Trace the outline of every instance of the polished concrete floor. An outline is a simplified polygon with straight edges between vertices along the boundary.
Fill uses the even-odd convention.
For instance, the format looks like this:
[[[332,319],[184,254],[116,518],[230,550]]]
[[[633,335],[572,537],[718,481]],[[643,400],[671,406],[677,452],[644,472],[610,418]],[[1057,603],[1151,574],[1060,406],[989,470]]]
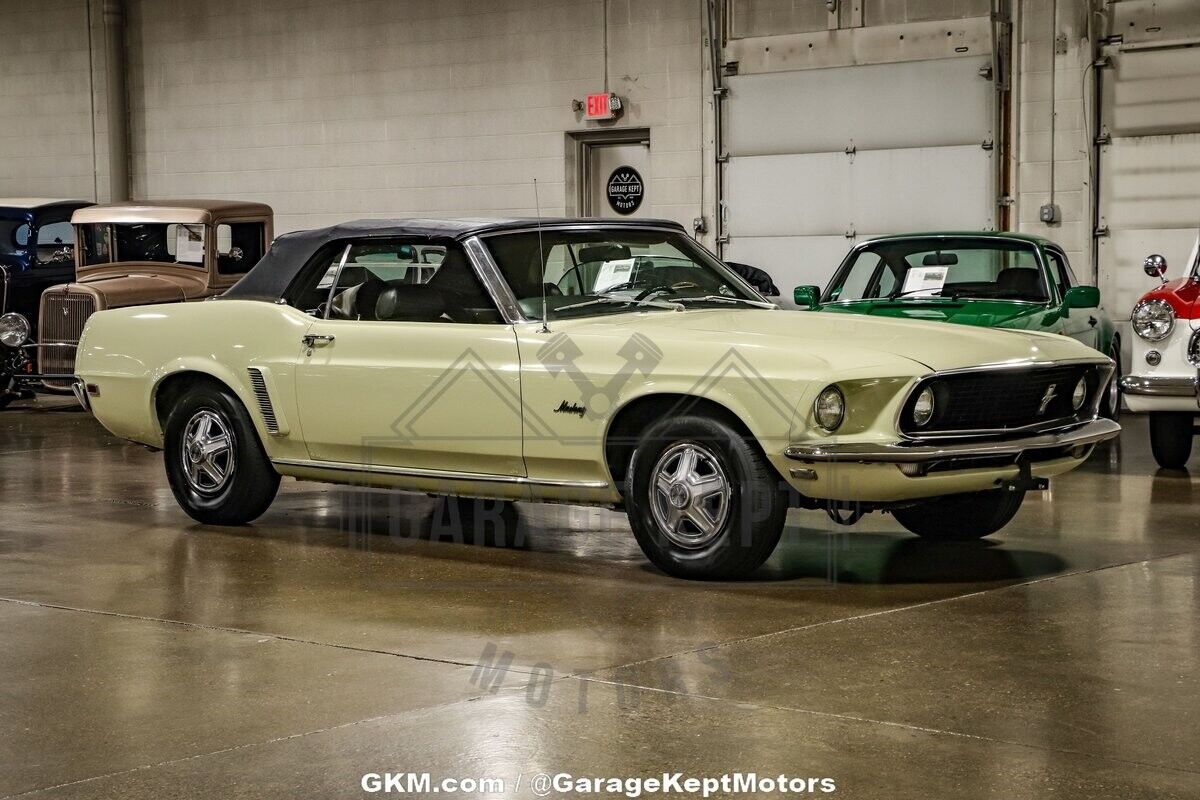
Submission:
[[[645,563],[621,515],[600,510],[518,504],[514,513],[442,505],[429,498],[286,482],[273,508],[254,526],[226,530],[195,525],[174,505],[157,455],[115,440],[63,400],[39,400],[0,413],[0,797],[363,797],[363,773],[429,772],[435,777],[507,778],[509,797],[532,797],[531,777],[540,772],[592,776],[715,775],[735,771],[835,779],[838,796],[860,798],[1200,798],[1200,486],[1186,473],[1156,472],[1141,419],[1129,418],[1121,440],[1026,504],[1014,522],[991,542],[939,545],[918,541],[878,514],[843,530],[813,512],[793,512],[780,548],[756,580],[733,584],[688,583],[666,577]]]

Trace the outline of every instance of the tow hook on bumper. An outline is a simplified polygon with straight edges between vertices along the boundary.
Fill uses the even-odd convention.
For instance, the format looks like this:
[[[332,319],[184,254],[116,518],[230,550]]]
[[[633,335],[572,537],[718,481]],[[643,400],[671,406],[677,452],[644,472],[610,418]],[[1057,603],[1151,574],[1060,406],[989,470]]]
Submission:
[[[1017,462],[1019,472],[1017,477],[1012,479],[998,479],[996,483],[997,487],[1009,492],[1030,491],[1043,491],[1049,489],[1049,479],[1032,476],[1030,460],[1021,457]]]

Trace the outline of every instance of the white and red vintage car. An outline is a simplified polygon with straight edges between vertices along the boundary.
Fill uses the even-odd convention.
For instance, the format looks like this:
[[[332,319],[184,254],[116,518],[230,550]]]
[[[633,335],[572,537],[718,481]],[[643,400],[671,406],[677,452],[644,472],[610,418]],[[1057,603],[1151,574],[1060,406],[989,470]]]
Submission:
[[[1131,325],[1134,332],[1130,373],[1120,381],[1130,411],[1148,412],[1153,455],[1160,466],[1167,468],[1183,468],[1191,453],[1197,417],[1200,413],[1200,242],[1192,251],[1184,276],[1173,280],[1166,280],[1167,262],[1162,255],[1151,255],[1145,260],[1144,269],[1147,274],[1162,281],[1161,285],[1146,293],[1132,309]]]

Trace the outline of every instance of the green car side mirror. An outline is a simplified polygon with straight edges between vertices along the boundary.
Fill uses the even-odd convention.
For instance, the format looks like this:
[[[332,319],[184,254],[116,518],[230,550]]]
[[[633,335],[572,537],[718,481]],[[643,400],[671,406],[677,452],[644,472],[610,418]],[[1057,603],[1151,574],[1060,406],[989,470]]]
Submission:
[[[1066,309],[1082,309],[1097,308],[1100,304],[1100,292],[1098,288],[1093,286],[1077,286],[1069,288],[1064,294],[1062,306]]]
[[[803,285],[795,287],[793,296],[795,304],[800,308],[809,310],[816,309],[819,304],[820,288],[814,285]]]

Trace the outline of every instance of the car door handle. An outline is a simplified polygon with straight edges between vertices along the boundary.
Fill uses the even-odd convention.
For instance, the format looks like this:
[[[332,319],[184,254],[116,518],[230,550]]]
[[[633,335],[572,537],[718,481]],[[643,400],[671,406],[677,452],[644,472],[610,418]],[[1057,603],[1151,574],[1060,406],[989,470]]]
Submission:
[[[335,338],[333,335],[319,335],[309,334],[302,337],[302,344],[307,347],[311,348],[319,344],[325,344],[332,343]]]

